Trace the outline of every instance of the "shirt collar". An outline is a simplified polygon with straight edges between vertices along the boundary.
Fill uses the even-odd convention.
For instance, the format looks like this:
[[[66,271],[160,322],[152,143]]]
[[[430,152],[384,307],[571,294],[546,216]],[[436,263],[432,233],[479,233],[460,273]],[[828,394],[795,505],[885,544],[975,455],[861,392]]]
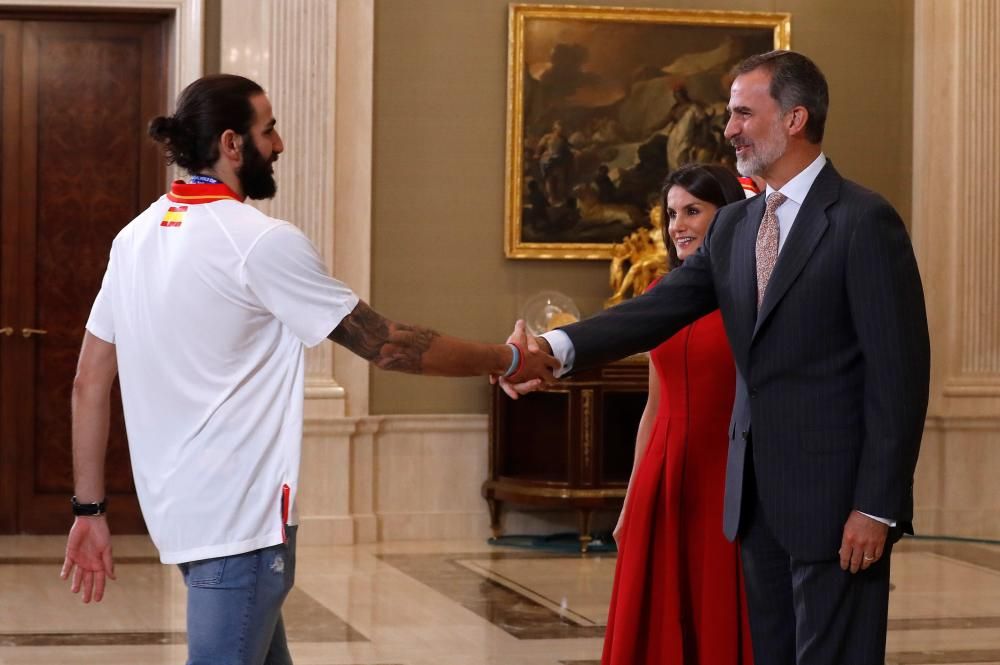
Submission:
[[[785,195],[787,199],[792,201],[801,206],[814,182],[827,162],[825,154],[821,152],[815,160],[791,179],[782,187],[778,191]],[[766,188],[766,196],[775,191],[769,184]]]
[[[210,203],[216,201],[230,199],[243,202],[243,198],[239,196],[223,183],[213,184],[193,184],[178,180],[173,183],[170,191],[166,196],[171,202],[182,203],[190,205],[195,204]]]

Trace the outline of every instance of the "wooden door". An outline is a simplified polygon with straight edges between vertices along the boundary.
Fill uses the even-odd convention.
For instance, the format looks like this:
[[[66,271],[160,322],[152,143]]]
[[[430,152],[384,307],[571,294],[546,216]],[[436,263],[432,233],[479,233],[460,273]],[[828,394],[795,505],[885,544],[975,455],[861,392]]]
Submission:
[[[15,398],[18,388],[14,366],[17,340],[14,336],[16,320],[17,244],[18,197],[17,192],[19,177],[18,166],[20,99],[21,48],[20,44],[21,30],[18,22],[0,21],[0,507],[0,533],[14,533],[17,529],[17,485],[16,462],[17,447]]]
[[[149,118],[163,112],[166,71],[162,17],[87,15],[70,19],[25,20],[20,22],[20,107],[16,228],[8,233],[17,240],[5,259],[16,265],[11,321],[16,333],[0,342],[5,345],[3,409],[13,410],[16,484],[16,533],[64,533],[72,521],[68,502],[73,490],[71,447],[70,399],[75,367],[87,317],[105,270],[112,240],[120,229],[163,192],[165,176],[160,155],[144,133]],[[120,403],[116,393],[108,452],[106,480],[112,529],[118,533],[144,530],[135,495]]]

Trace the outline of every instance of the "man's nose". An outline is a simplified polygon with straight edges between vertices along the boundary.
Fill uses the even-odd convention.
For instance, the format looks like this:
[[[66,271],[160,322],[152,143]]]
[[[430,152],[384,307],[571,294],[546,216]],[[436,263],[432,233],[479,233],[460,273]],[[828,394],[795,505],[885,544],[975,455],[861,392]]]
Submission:
[[[735,116],[731,116],[727,122],[724,133],[724,135],[727,140],[730,140],[739,133],[736,124]]]

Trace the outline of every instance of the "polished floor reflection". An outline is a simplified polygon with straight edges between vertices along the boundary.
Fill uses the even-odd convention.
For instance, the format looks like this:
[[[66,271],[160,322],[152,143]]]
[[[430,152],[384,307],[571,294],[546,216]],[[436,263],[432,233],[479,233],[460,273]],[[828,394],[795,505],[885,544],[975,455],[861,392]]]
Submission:
[[[292,651],[298,665],[597,665],[615,561],[608,555],[581,556],[496,548],[480,542],[388,543],[350,547],[301,547],[296,586],[285,608]],[[176,568],[160,565],[145,538],[120,536],[115,544],[118,578],[102,604],[83,607],[58,578],[63,538],[0,537],[0,664],[5,665],[143,665],[178,664],[184,661],[184,589]],[[1000,663],[1000,546],[910,539],[898,545],[893,561],[888,664],[892,665]]]

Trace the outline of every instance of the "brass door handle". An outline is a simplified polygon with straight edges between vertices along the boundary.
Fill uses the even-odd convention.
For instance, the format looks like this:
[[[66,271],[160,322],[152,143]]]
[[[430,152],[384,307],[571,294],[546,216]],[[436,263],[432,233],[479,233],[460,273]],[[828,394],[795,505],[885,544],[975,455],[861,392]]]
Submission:
[[[7,326],[9,327],[6,327],[0,328],[0,334],[7,336],[11,336],[14,332],[14,328]]]
[[[23,328],[21,332],[24,338],[28,338],[34,335],[43,335],[47,334],[48,330],[29,328]]]

